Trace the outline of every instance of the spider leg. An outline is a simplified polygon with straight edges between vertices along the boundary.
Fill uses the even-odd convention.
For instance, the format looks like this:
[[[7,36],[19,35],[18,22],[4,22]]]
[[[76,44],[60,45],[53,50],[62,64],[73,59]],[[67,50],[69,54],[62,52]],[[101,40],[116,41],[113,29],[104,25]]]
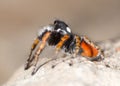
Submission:
[[[37,37],[34,41],[34,42],[31,48],[31,53],[30,51],[29,57],[27,61],[31,61],[30,57],[31,57],[33,50],[35,49],[39,42],[39,39]]]
[[[71,66],[73,65],[73,62],[74,56],[75,58],[77,54],[80,53],[80,48],[81,50],[80,44],[81,40],[79,36],[75,35],[75,43],[74,41],[75,45],[76,46],[74,46],[75,48],[74,52],[71,54],[73,55],[63,61],[66,61],[71,60],[67,63]]]
[[[69,37],[69,35],[63,35],[65,36],[61,37],[60,41],[57,43],[56,48],[56,55],[58,55],[59,50],[61,49],[64,44],[64,43]],[[59,63],[55,63],[52,65],[52,69],[53,68]],[[53,59],[56,60],[58,58]],[[56,57],[57,57],[58,56],[56,56]]]
[[[50,35],[50,32],[46,32],[48,33],[44,34],[43,39],[42,37],[42,42],[39,47],[35,53],[34,57],[33,55],[34,61],[33,66],[34,66],[33,70],[32,75],[36,73],[36,68],[37,70],[36,66],[39,59],[39,56],[43,49],[45,48],[46,42]]]
[[[39,41],[38,36],[34,41],[32,45],[31,50],[29,55],[29,59],[28,57],[27,62],[25,66],[25,70],[29,68],[32,64],[30,63],[32,62],[34,58],[31,57],[33,51],[36,47],[38,45]]]
[[[45,46],[46,41],[48,38],[50,34],[48,32],[48,36],[47,34],[43,37],[42,42],[40,46],[34,56],[35,60],[34,67],[32,74],[32,75],[36,73],[38,69],[42,66],[49,62],[57,59],[58,58],[54,58],[50,60],[39,66],[39,68],[38,68],[36,68],[36,64],[37,64],[39,58],[38,57],[40,53],[41,53]],[[70,36],[66,35],[62,37],[61,40],[57,45],[57,47],[56,45],[57,51],[59,51],[60,50],[64,43],[69,37]],[[57,57],[56,55],[59,55],[57,54],[54,56]],[[44,39],[44,37],[45,37],[45,38]],[[58,52],[57,52],[57,53],[58,53]]]
[[[62,47],[64,43],[69,37],[69,35],[64,35],[61,39],[59,43],[58,41],[58,44],[56,46],[56,51],[58,52]]]
[[[75,52],[73,53],[73,57],[77,57],[76,56],[79,52],[81,48],[80,45],[80,41],[81,43],[80,37],[76,35],[75,38],[75,42],[76,40],[75,45]]]
[[[58,42],[58,44],[56,45],[56,53],[58,55],[58,53],[59,51],[62,47],[67,39],[68,40],[70,36],[69,35],[64,35],[63,37],[61,37],[61,40]],[[52,65],[52,68],[54,68],[57,64],[59,64],[60,62],[57,63],[54,63],[54,65]],[[61,61],[62,62],[62,61]]]

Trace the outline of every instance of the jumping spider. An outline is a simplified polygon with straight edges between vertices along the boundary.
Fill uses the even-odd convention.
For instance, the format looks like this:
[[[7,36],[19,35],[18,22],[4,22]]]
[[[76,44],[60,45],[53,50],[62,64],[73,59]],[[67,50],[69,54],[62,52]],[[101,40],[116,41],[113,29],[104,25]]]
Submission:
[[[55,46],[57,52],[58,51],[61,49],[64,50],[65,53],[68,53],[71,54],[74,58],[76,55],[80,55],[89,59],[90,60],[95,61],[93,60],[98,60],[102,58],[103,58],[102,52],[101,52],[100,48],[97,47],[99,46],[97,46],[86,37],[84,36],[79,36],[75,34],[72,33],[70,28],[69,27],[64,21],[56,20],[55,19],[54,24],[51,24],[47,26],[44,26],[42,30],[39,33],[38,37],[35,39],[33,44],[32,45],[30,54],[26,64],[25,69],[26,70],[32,66],[34,66],[34,68],[32,73],[33,75],[36,71],[36,67],[39,57],[40,53],[42,52],[46,45],[46,43],[50,46]],[[32,54],[33,52],[40,41],[41,41],[41,43],[38,48],[35,52],[35,55],[34,53],[32,57]]]

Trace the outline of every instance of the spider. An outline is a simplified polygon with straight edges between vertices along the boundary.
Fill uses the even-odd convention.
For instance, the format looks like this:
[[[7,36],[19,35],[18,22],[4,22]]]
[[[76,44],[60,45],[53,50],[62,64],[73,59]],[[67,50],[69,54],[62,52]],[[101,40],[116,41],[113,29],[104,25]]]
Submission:
[[[86,57],[90,60],[92,61],[99,60],[102,58],[103,58],[103,56],[100,48],[91,41],[85,36],[79,36],[73,33],[72,32],[68,25],[63,21],[59,20],[55,20],[54,23],[43,27],[43,28],[39,33],[39,34],[32,45],[29,57],[27,60],[27,62],[25,66],[25,70],[29,69],[32,66],[34,66],[32,74],[34,74],[36,70],[36,66],[39,58],[40,53],[42,52],[46,45],[47,43],[50,46],[55,46],[57,52],[61,50],[62,49],[65,53],[69,53],[70,54],[74,57],[76,57],[76,55],[80,55],[84,57]],[[39,43],[40,41],[41,43],[38,48],[32,56],[32,54],[36,47]]]

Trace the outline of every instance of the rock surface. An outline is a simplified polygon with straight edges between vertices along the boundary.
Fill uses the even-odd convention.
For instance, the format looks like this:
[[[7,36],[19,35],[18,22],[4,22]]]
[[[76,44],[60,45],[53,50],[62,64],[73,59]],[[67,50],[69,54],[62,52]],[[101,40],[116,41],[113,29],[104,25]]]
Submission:
[[[99,43],[99,46],[104,50],[105,58],[103,61],[97,62],[93,62],[89,61],[84,58],[79,56],[75,58],[70,58],[70,56],[68,56],[65,58],[58,58],[57,60],[51,61],[43,66],[39,68],[39,69],[35,75],[31,76],[32,68],[26,71],[24,71],[24,66],[23,66],[18,70],[16,72],[7,83],[6,83],[2,86],[120,86],[120,39],[115,39],[117,40],[108,40],[104,42]],[[58,64],[53,68],[52,69],[52,65],[55,65],[54,64]],[[71,59],[66,60],[64,59],[69,58]],[[74,64],[69,64],[72,63]],[[64,60],[66,61],[63,61]]]

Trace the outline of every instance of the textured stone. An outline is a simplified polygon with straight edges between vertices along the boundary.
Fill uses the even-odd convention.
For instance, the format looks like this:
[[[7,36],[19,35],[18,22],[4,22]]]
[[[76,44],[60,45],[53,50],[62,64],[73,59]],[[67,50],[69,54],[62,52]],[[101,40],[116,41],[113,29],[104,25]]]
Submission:
[[[26,71],[24,71],[24,66],[23,66],[18,70],[16,72],[7,83],[6,83],[2,86],[119,86],[120,84],[120,46],[120,41],[119,39],[117,40],[110,40],[103,42],[99,43],[99,44],[104,51],[105,55],[105,59],[103,61],[97,62],[93,62],[89,61],[84,58],[79,56],[75,58],[70,58],[70,56],[68,56],[65,58],[58,58],[57,60],[49,62],[40,68],[39,69],[35,75],[31,76],[32,68]],[[52,69],[52,65],[57,64],[55,63],[59,63],[53,68]],[[64,59],[69,58],[71,59],[66,60]],[[69,64],[72,62],[72,63],[70,66]],[[66,61],[63,61],[64,60]]]

